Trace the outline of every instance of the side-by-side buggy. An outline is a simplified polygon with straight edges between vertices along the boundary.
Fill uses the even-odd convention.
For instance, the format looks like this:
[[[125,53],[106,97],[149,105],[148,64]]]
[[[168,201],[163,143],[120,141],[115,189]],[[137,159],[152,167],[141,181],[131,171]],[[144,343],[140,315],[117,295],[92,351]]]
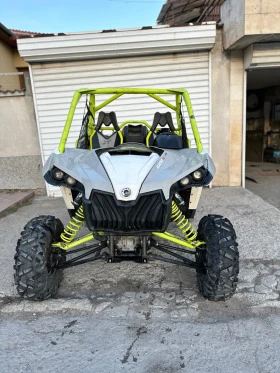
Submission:
[[[46,183],[60,188],[70,215],[70,220],[66,227],[56,217],[43,215],[34,218],[26,224],[17,245],[15,259],[15,281],[19,294],[31,300],[42,300],[54,296],[62,278],[63,269],[83,263],[102,259],[110,263],[122,260],[134,260],[145,263],[151,260],[159,260],[196,269],[199,292],[209,300],[224,300],[232,296],[236,288],[239,262],[235,231],[227,218],[217,215],[209,215],[201,218],[197,232],[188,219],[194,217],[202,189],[211,182],[215,173],[215,168],[210,157],[203,149],[188,92],[183,89],[102,88],[98,89],[82,89],[75,92],[58,149],[52,153],[44,165],[43,172]],[[118,112],[104,111],[105,107],[124,95],[130,95],[129,99],[134,99],[134,112],[137,113],[138,98],[144,96],[165,106],[165,111],[150,112],[151,121],[132,118],[118,123]],[[80,98],[86,94],[86,109],[78,139],[74,148],[65,147],[76,108]],[[191,147],[183,114],[183,107],[188,113],[188,118],[196,148]],[[88,233],[82,236],[79,232],[84,224],[88,229]],[[178,234],[174,235],[174,227],[178,228]],[[172,232],[167,230],[172,221]]]

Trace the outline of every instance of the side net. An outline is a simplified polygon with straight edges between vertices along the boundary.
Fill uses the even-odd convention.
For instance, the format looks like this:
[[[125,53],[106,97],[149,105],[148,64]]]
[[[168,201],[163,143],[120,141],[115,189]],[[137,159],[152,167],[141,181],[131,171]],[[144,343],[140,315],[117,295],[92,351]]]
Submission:
[[[86,105],[85,109],[86,109],[85,113],[83,117],[82,124],[79,136],[77,142],[77,148],[82,149],[88,149],[89,147],[89,142],[88,127],[90,119],[90,118],[94,119],[92,114],[88,105],[88,103],[86,100]]]

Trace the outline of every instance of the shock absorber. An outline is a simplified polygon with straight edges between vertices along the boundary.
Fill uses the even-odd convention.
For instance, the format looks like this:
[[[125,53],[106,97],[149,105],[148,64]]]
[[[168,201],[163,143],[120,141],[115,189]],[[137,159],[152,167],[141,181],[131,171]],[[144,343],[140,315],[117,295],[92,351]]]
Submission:
[[[62,233],[60,237],[63,242],[68,243],[72,242],[81,228],[85,220],[83,210],[83,206],[81,205],[78,209],[75,214],[71,219],[69,223],[65,228],[63,233]]]
[[[195,241],[197,234],[196,230],[194,229],[189,221],[181,211],[177,205],[174,201],[172,201],[172,205],[171,218],[176,224],[184,236],[186,240],[191,241]]]

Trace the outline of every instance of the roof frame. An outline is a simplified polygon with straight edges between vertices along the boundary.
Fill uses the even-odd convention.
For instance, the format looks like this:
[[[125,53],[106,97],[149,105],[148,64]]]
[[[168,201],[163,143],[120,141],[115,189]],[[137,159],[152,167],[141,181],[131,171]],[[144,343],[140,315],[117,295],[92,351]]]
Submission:
[[[90,95],[90,107],[94,116],[97,110],[104,107],[124,94],[145,94],[158,101],[176,112],[177,120],[181,117],[181,101],[183,100],[186,106],[198,153],[201,153],[203,149],[197,125],[188,91],[186,89],[174,88],[167,89],[153,88],[97,88],[88,89],[86,88],[75,91],[68,114],[63,131],[58,149],[60,153],[64,153],[66,144],[75,112],[75,110],[82,95]],[[97,106],[96,105],[95,95],[99,94],[114,94],[110,98],[106,100],[101,104]],[[157,95],[175,95],[176,101],[176,106],[173,105]],[[181,126],[184,126],[183,121]]]

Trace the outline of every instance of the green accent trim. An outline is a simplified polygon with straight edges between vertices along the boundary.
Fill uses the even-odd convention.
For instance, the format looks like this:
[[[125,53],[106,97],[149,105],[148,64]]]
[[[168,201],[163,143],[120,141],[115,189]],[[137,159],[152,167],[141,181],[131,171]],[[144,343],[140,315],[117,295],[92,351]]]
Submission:
[[[201,140],[198,129],[195,117],[193,111],[190,98],[189,95],[189,93],[185,90],[183,94],[183,96],[188,112],[192,129],[196,144],[198,153],[201,153],[203,149],[203,144],[202,146]]]
[[[85,88],[84,89],[80,89],[76,92],[78,92],[81,94],[120,94],[118,93],[127,94],[175,94],[177,93],[182,94],[187,91],[185,89],[177,88],[166,89],[150,88],[101,88],[91,89]]]
[[[180,135],[182,134],[181,127],[182,127],[181,124],[181,95],[177,94],[176,95],[176,117],[178,126],[178,130],[177,130]]]
[[[151,131],[149,131],[148,135],[146,137],[146,146],[149,147],[149,140],[153,132]]]
[[[110,131],[108,130],[112,131],[115,131],[115,128],[113,127],[100,127],[100,131],[107,131],[105,130]]]
[[[205,244],[205,242],[199,241],[194,241],[192,242],[184,240],[180,237],[173,234],[167,231],[163,233],[157,232],[153,232],[152,234],[160,238],[180,245],[194,250],[198,247]],[[53,247],[58,247],[63,250],[68,250],[95,239],[93,233],[89,233],[89,234],[77,239],[70,243],[60,242],[52,244]],[[99,235],[103,235],[104,233],[99,231]]]
[[[92,149],[92,139],[94,135],[96,132],[96,130],[94,129],[90,136],[89,140],[90,142],[90,149]]]
[[[160,97],[156,95],[152,94],[147,94],[151,97],[163,104],[173,110],[176,111],[176,106],[173,105],[168,102]]]
[[[95,107],[95,112],[99,111],[101,109],[115,100],[119,98],[119,97],[123,95],[123,93],[118,93],[120,94],[117,94],[113,96],[107,100],[105,101],[101,104]]]
[[[120,144],[123,144],[123,136],[120,130],[118,131],[117,132],[120,138]]]
[[[146,121],[142,120],[127,120],[123,122],[119,125],[120,129],[122,129],[126,124],[135,123],[143,124],[148,128],[150,129],[151,127]]]
[[[90,97],[89,108],[92,114],[93,118],[90,115],[90,117],[88,125],[88,136],[91,136],[92,132],[93,133],[95,126],[95,95],[90,95]]]
[[[188,249],[192,249],[194,250],[199,246],[204,244],[204,242],[198,241],[192,241],[194,242],[183,240],[182,238],[171,233],[166,231],[166,232],[163,233],[155,232],[152,233],[153,235],[165,240],[175,243],[188,248]]]
[[[69,133],[71,125],[74,115],[76,107],[79,101],[82,94],[80,91],[76,91],[74,94],[70,107],[66,121],[61,138],[58,149],[60,153],[64,153],[65,149],[65,147]]]
[[[67,250],[75,247],[79,245],[90,241],[94,239],[94,235],[91,233],[88,234],[80,238],[75,240],[72,242],[68,244],[67,244],[63,242],[55,243],[51,245],[54,247],[58,247],[64,250]]]
[[[158,101],[176,112],[177,121],[180,109],[179,102],[182,95],[189,115],[190,121],[198,152],[201,153],[203,149],[199,133],[193,111],[190,98],[187,90],[178,88],[170,89],[144,88],[109,88],[89,89],[85,88],[76,91],[74,94],[61,138],[58,149],[60,153],[64,152],[71,125],[76,107],[82,94],[90,94],[90,107],[95,119],[95,113],[99,110],[124,94],[145,94]],[[95,106],[95,94],[113,94],[113,96],[99,105]],[[176,95],[176,106],[157,96],[158,94],[163,95],[167,94],[170,95]],[[91,139],[94,132],[94,124],[92,120],[89,131]],[[180,133],[180,127],[175,131]],[[180,126],[180,120],[177,125]]]

